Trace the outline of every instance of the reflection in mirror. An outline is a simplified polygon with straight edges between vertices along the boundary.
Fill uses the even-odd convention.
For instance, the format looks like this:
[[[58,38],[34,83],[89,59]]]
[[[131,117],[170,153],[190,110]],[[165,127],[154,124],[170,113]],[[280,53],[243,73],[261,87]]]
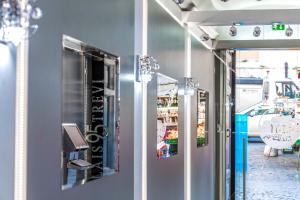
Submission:
[[[62,179],[62,189],[67,189],[79,184],[83,184],[89,181],[105,176],[111,175],[117,172],[119,167],[119,145],[118,141],[119,137],[119,58],[113,55],[96,48],[89,46],[82,42],[67,36],[63,36],[63,52],[62,97],[62,163],[63,178]]]
[[[209,117],[208,113],[209,109],[209,93],[206,91],[199,89],[197,91],[197,147],[199,147],[204,146],[208,144],[208,121]]]
[[[178,81],[166,76],[161,74],[157,74],[157,155],[159,159],[164,159],[177,154],[178,152]]]

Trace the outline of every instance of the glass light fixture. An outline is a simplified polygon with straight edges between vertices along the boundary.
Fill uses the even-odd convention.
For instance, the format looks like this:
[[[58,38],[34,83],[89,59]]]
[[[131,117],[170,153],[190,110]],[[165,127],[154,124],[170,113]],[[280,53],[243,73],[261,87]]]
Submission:
[[[160,67],[158,63],[152,56],[147,56],[148,55],[144,56],[139,56],[138,59],[138,66],[137,81],[140,82],[148,83],[149,82],[152,80],[153,76]]]
[[[199,87],[199,83],[195,82],[193,79],[193,78],[188,77],[184,77],[184,79],[183,84],[181,84],[178,91],[179,95],[192,96],[195,94],[195,90]]]
[[[39,19],[42,17],[42,13],[41,9],[35,6],[31,2],[25,3],[19,0],[0,0],[0,14],[1,18],[0,29],[0,41],[3,43],[13,43],[16,47],[20,41],[29,37],[34,34],[37,30],[38,26],[36,25],[30,25],[30,19]]]

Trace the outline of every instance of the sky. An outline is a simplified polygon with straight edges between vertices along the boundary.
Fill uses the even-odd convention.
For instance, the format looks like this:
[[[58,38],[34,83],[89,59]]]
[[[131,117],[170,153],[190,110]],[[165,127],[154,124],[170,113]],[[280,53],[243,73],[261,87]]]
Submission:
[[[289,77],[293,80],[299,85],[300,81],[298,80],[296,71],[292,69],[297,66],[300,67],[300,50],[270,50],[248,51],[243,50],[237,52],[237,77],[248,77],[250,76],[264,78],[266,75],[268,69],[270,71],[270,75],[272,79],[279,80],[284,78],[285,71],[284,70],[285,63],[287,62],[289,66]]]

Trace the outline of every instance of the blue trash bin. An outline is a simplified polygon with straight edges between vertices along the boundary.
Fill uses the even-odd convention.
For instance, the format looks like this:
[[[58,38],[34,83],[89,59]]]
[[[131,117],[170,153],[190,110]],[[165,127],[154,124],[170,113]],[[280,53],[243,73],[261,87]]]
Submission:
[[[236,114],[235,117],[235,147],[236,145],[235,152],[235,165],[236,171],[241,172],[245,169],[247,172],[248,158],[248,115],[246,114],[244,115],[240,114]]]

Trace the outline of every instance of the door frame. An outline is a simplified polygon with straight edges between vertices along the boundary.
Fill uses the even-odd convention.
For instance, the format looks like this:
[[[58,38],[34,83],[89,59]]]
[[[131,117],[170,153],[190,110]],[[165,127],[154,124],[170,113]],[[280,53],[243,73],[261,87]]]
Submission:
[[[215,51],[215,103],[216,109],[215,113],[216,127],[216,138],[215,167],[216,171],[215,175],[216,195],[215,200],[228,200],[226,196],[227,192],[229,192],[229,200],[235,200],[235,133],[235,80],[236,52],[233,50],[224,49]],[[228,148],[229,153],[230,165],[230,179],[229,188],[226,187],[226,148]],[[226,126],[226,105],[227,85],[231,88],[229,99],[229,111],[230,113],[229,122],[230,130]],[[226,147],[226,141],[227,133],[228,132],[229,142],[229,146],[230,147]],[[230,56],[230,61],[228,62],[225,55]],[[230,76],[229,86],[227,80],[227,76]],[[230,66],[230,70],[226,69]],[[228,71],[231,74],[227,74]]]

